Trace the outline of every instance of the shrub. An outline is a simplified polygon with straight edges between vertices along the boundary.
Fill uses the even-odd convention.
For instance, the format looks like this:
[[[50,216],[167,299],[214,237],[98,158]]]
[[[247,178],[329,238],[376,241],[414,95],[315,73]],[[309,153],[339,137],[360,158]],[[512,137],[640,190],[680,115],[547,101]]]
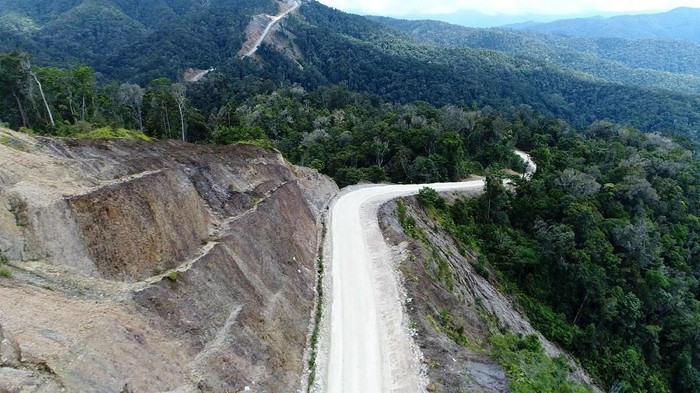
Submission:
[[[439,208],[445,208],[445,202],[443,198],[437,193],[437,191],[429,187],[422,187],[417,196],[419,203],[425,207],[432,206]]]

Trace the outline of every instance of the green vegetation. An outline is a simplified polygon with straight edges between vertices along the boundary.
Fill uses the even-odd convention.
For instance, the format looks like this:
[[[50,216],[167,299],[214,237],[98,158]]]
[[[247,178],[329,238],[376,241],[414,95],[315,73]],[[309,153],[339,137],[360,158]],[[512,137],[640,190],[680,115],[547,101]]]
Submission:
[[[321,321],[323,313],[324,291],[323,292],[324,269],[323,249],[326,239],[327,228],[325,222],[322,225],[322,230],[317,253],[316,297],[315,308],[312,332],[310,345],[311,351],[308,361],[308,367],[309,373],[307,381],[307,393],[310,393],[315,379],[317,370],[316,365],[318,346],[318,338],[320,333]]]
[[[21,47],[33,55],[38,68],[28,61],[28,56],[7,55],[1,70],[4,102],[0,102],[0,118],[15,127],[23,126],[41,133],[59,134],[63,122],[89,121],[99,128],[110,126],[143,131],[148,137],[208,141],[224,138],[220,143],[263,138],[240,135],[239,130],[261,136],[261,132],[221,117],[257,95],[268,95],[283,86],[300,86],[310,92],[335,83],[392,103],[411,104],[420,100],[438,107],[453,104],[472,110],[489,106],[502,111],[529,104],[536,111],[561,118],[577,127],[588,126],[592,121],[605,119],[632,125],[644,131],[671,131],[696,137],[700,119],[700,79],[697,68],[698,48],[692,44],[632,43],[621,40],[570,40],[513,32],[476,30],[465,33],[452,27],[422,31],[420,39],[360,16],[341,13],[318,2],[304,2],[301,8],[302,17],[285,20],[286,30],[276,33],[280,39],[291,40],[302,55],[294,61],[268,45],[258,51],[259,62],[234,56],[242,42],[244,29],[253,14],[277,11],[273,0],[245,0],[233,2],[183,0],[176,2],[139,3],[111,0],[96,2],[61,2],[60,7],[45,0],[22,0],[28,7],[0,4],[0,15],[23,15],[34,22],[38,28],[4,26],[7,35],[0,34],[0,50],[11,51]],[[206,81],[184,85],[177,82],[187,67],[212,68],[218,70],[207,75]],[[349,180],[373,174],[347,171]],[[47,103],[40,96],[38,81],[43,84]],[[49,111],[58,118],[53,126]]]
[[[236,54],[243,42],[243,32],[252,16],[262,13],[275,14],[279,8],[273,0],[201,1],[197,0],[159,1],[128,1],[122,0],[92,1],[19,0],[0,3],[0,51],[12,51],[19,47],[31,52],[42,64],[67,65],[75,62],[88,64],[100,73],[119,80],[145,83],[163,75],[176,81],[180,73],[191,66],[203,68],[223,63]]]
[[[273,0],[209,1],[72,1],[21,0],[0,3],[0,50],[15,52],[0,53],[0,123],[42,135],[85,138],[174,139],[197,143],[250,144],[280,151],[291,162],[313,168],[334,178],[340,186],[363,182],[425,183],[460,180],[473,173],[486,176],[484,195],[447,204],[431,189],[422,189],[418,197],[429,217],[459,240],[461,253],[472,250],[480,254],[475,268],[515,296],[538,329],[573,353],[611,390],[623,392],[700,391],[700,217],[700,167],[695,146],[688,140],[638,132],[630,127],[698,139],[700,123],[698,52],[693,45],[601,39],[573,40],[499,31],[468,31],[416,22],[422,30],[420,39],[363,17],[345,14],[316,2],[303,2],[300,18],[287,19],[279,38],[290,38],[303,55],[295,61],[266,45],[258,51],[259,62],[236,57],[250,15],[276,12]],[[577,390],[562,386],[563,363],[544,359],[532,339],[506,336],[494,339],[505,367],[516,382],[524,373],[530,382],[510,387],[514,391]],[[399,220],[406,234],[419,240],[427,253],[426,271],[449,288],[454,285],[454,273],[439,251],[426,246],[429,233],[419,228],[399,201]],[[522,161],[511,152],[516,145],[531,152],[539,168],[532,180],[513,179],[514,190],[504,187],[505,169],[522,169]],[[217,68],[202,81],[186,85],[175,81],[187,67]],[[448,313],[434,323],[457,341],[465,341]],[[13,200],[11,210],[20,226],[29,224],[25,202]],[[5,135],[0,143],[21,150],[24,145]],[[174,287],[178,272],[166,275]],[[597,78],[562,68],[588,72]]]
[[[151,138],[138,131],[128,130],[121,128],[116,128],[105,127],[82,133],[78,133],[73,136],[76,138],[83,139],[87,138],[94,139],[123,139],[135,141],[137,140],[144,141],[151,141]]]
[[[405,103],[421,100],[440,106],[450,103],[481,106],[488,105],[500,109],[521,105],[530,105],[537,111],[562,118],[577,127],[586,126],[596,119],[606,119],[622,123],[628,123],[645,131],[673,130],[694,135],[700,122],[700,102],[696,96],[624,85],[599,80],[564,69],[557,65],[488,50],[465,48],[449,48],[426,44],[359,16],[341,14],[316,2],[311,2],[302,6],[306,24],[300,22],[292,29],[298,37],[297,43],[305,54],[305,70],[316,69],[329,83],[345,83],[350,89],[380,95],[389,101]]]
[[[12,276],[12,273],[9,268],[5,267],[1,267],[0,270],[0,277],[9,278]]]
[[[553,393],[562,392],[581,393],[590,392],[593,390],[567,379],[570,372],[567,360],[563,356],[552,359],[546,356],[538,337],[534,335],[529,335],[521,338],[511,333],[492,335],[490,339],[492,347],[492,356],[500,364],[509,380],[509,390],[514,393]]]
[[[575,71],[582,72],[603,80],[628,85],[667,89],[679,92],[694,94],[700,94],[700,46],[692,42],[611,38],[583,38],[556,36],[508,29],[479,29],[460,26],[434,21],[412,21],[378,17],[373,19],[413,37],[444,47],[480,49],[492,50],[520,57],[528,58]]]
[[[534,31],[582,37],[609,37],[632,38],[648,38],[663,39],[669,41],[681,40],[694,42],[700,44],[700,33],[692,27],[694,22],[698,20],[700,12],[697,8],[681,7],[665,13],[644,15],[626,15],[610,18],[590,18],[565,20],[531,26],[527,28]]]
[[[17,139],[7,135],[0,135],[0,144],[14,149],[20,151],[26,151],[27,147],[25,143],[20,140]]]
[[[476,236],[482,254],[478,263],[496,271],[500,286],[513,293],[537,329],[578,356],[586,368],[613,390],[624,392],[700,391],[700,373],[697,367],[700,349],[695,338],[700,328],[700,264],[700,197],[700,161],[683,140],[676,141],[657,135],[650,135],[608,123],[599,123],[580,134],[567,129],[534,132],[526,136],[516,133],[539,166],[531,181],[515,180],[515,191],[505,188],[496,172],[487,174],[485,193],[478,198],[459,200],[451,205],[431,201],[435,219],[466,247]]]
[[[416,223],[414,218],[407,214],[407,207],[404,201],[399,200],[396,201],[399,220],[403,230],[404,234],[412,238],[417,239],[419,238],[419,234],[420,228],[416,228]]]
[[[473,347],[464,333],[464,327],[456,324],[452,320],[452,318],[448,310],[442,309],[439,314],[439,326],[435,323],[434,319],[430,319],[437,331],[445,334],[456,343],[461,346],[471,348]]]

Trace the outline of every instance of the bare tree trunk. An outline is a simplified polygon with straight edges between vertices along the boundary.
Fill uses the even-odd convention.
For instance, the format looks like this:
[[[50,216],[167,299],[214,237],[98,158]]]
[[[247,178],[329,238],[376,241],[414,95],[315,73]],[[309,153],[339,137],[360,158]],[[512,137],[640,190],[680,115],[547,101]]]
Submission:
[[[169,113],[167,109],[167,104],[165,107],[165,118],[166,122],[167,134],[168,138],[171,138],[172,136],[172,130],[170,122]]]
[[[77,122],[77,115],[74,108],[73,103],[73,93],[69,88],[68,93],[69,109],[74,123]]]
[[[81,121],[84,121],[86,116],[86,101],[84,96],[82,97],[81,114]]]
[[[139,131],[144,132],[144,130],[142,114],[141,108],[134,108],[136,119],[139,127]]]
[[[573,321],[574,326],[575,325],[579,317],[584,305],[586,302],[589,295],[588,292],[587,292],[579,308]]]
[[[178,103],[178,109],[180,114],[181,126],[181,131],[182,141],[186,141],[185,129],[184,118],[184,114],[183,109],[184,109],[182,104]]]
[[[20,113],[22,120],[23,127],[27,128],[31,128],[26,112],[21,102],[20,98],[17,94],[15,90],[13,88],[12,93],[13,95],[16,100]]]
[[[55,126],[55,124],[53,116],[44,93],[43,88],[41,83],[37,77],[35,73],[31,73],[32,78],[33,77],[37,84],[39,88],[40,93],[46,109],[50,122],[52,126]]]

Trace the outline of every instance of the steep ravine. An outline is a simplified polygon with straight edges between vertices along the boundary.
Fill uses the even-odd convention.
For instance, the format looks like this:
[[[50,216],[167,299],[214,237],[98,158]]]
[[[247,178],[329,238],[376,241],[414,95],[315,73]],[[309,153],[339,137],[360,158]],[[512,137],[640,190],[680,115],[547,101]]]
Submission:
[[[7,263],[0,266],[10,277],[0,276],[0,391],[17,392],[89,391],[109,392],[204,391],[259,391],[282,392],[297,390],[304,371],[303,357],[314,299],[315,265],[321,211],[338,189],[332,181],[312,171],[290,165],[278,154],[253,146],[198,146],[177,142],[144,142],[47,139],[0,130],[0,250]]]

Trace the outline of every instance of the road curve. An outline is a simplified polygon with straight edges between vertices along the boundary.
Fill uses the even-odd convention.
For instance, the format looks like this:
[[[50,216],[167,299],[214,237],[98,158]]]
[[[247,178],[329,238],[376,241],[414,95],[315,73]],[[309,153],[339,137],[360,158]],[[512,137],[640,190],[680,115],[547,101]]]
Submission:
[[[392,265],[389,246],[385,242],[378,224],[377,212],[380,206],[388,200],[417,193],[421,188],[427,186],[439,191],[451,191],[480,189],[484,187],[483,179],[457,183],[441,183],[418,185],[392,185],[372,186],[348,192],[335,201],[330,212],[332,299],[330,315],[330,347],[327,362],[326,393],[425,392],[426,388],[420,372],[420,361],[405,327],[401,294],[395,266]],[[537,168],[524,152],[515,152],[528,163],[525,177],[529,178]]]
[[[274,25],[281,19],[298,8],[299,8],[301,4],[298,0],[295,0],[293,6],[289,9],[272,18],[257,41],[255,43],[251,49],[240,58],[250,57],[257,51],[259,47],[267,36]]]

